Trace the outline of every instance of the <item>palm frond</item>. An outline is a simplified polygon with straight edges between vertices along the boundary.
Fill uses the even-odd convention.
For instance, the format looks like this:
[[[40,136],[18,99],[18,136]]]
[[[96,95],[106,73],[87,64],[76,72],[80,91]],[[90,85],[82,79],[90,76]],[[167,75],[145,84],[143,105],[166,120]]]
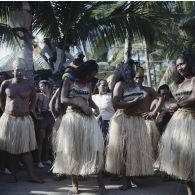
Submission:
[[[11,27],[5,24],[1,23],[0,24],[0,44],[4,44],[7,47],[13,48],[18,46],[19,41],[14,34],[11,28],[9,28]]]

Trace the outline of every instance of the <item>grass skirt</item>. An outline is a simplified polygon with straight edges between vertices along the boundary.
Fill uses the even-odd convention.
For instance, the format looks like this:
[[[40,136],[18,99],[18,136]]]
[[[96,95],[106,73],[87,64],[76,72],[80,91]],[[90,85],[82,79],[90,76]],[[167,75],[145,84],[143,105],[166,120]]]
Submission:
[[[55,157],[55,155],[57,142],[56,137],[57,139],[57,132],[60,126],[60,125],[62,118],[63,115],[61,113],[56,119],[54,125],[52,129],[52,150]]]
[[[153,157],[156,158],[158,153],[158,143],[160,138],[160,134],[157,128],[154,120],[145,120],[147,127],[148,134],[150,138],[153,150]]]
[[[174,114],[169,122],[165,131],[162,136],[160,152],[159,160],[160,162],[160,170],[165,172],[182,180],[187,180],[185,181],[191,180],[195,181],[195,113],[184,109],[178,109]]]
[[[57,131],[56,144],[56,155],[52,169],[53,169],[53,173],[61,174],[74,175],[86,175],[93,174],[98,172],[102,169],[103,165],[103,157],[104,143],[102,133],[98,123],[94,116],[87,116],[81,113],[67,110],[66,114],[63,115],[62,120],[60,124],[59,130]]]
[[[34,125],[33,121],[30,115],[24,116],[23,117],[15,116],[5,113],[4,112],[0,119],[0,150],[6,151],[12,154],[20,154],[34,150],[35,150],[37,145],[36,140],[35,134]]]
[[[150,139],[148,135],[147,130],[146,124],[144,120],[141,116],[129,116],[118,110],[113,117],[111,121],[109,132],[109,141],[107,149],[106,162],[106,170],[114,174],[121,175],[125,172],[126,176],[131,176],[152,175],[153,173],[153,167],[152,148]],[[126,170],[123,169],[125,164]]]

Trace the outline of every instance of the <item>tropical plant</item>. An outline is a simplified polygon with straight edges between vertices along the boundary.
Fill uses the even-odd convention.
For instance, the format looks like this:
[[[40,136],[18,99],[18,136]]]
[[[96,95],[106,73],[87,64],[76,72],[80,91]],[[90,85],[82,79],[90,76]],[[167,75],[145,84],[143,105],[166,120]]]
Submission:
[[[165,6],[165,3],[139,2],[134,1],[124,2],[90,2],[86,1],[76,2],[63,2],[59,1],[53,2],[47,2],[29,2],[33,18],[32,23],[32,31],[34,34],[41,33],[56,42],[60,42],[63,50],[69,46],[78,46],[82,43],[85,47],[90,46],[94,46],[100,38],[101,38],[106,46],[112,46],[120,41],[124,43],[126,37],[131,41],[136,37],[142,40],[146,40],[147,44],[153,43],[155,30],[160,28],[164,23],[165,9],[159,9]],[[1,23],[0,28],[0,34],[1,42],[7,42],[8,45],[13,45],[15,40],[19,40],[15,37],[16,33],[9,25],[10,11],[22,8],[22,2],[0,2],[0,19]],[[105,6],[109,7],[109,11],[101,15],[101,11]]]

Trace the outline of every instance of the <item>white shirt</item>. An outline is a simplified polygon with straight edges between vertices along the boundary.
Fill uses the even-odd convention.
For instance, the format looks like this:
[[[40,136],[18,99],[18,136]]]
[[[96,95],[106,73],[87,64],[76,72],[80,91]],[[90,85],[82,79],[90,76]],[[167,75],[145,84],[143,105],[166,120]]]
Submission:
[[[112,98],[111,93],[109,93],[102,95],[98,94],[92,95],[92,99],[98,107],[100,111],[100,114],[102,118],[102,120],[110,120],[113,115],[114,115],[115,111],[113,107]]]

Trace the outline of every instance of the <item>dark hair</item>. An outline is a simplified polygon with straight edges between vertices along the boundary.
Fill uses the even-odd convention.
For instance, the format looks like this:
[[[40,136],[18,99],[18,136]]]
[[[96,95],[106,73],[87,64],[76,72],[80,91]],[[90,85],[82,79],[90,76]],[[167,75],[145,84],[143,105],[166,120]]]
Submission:
[[[105,79],[102,79],[98,80],[97,84],[96,84],[98,88],[100,86],[101,82],[102,81],[106,82],[108,84],[107,80]]]
[[[73,62],[73,64],[77,65],[78,66],[79,66],[85,62],[80,58],[75,58]]]
[[[115,84],[120,81],[124,81],[126,82],[133,81],[135,74],[134,66],[135,64],[134,60],[130,59],[128,62],[128,63],[121,62],[117,67],[115,71],[114,70],[113,79],[113,89],[115,85]]]
[[[39,85],[41,84],[45,84],[43,85],[50,87],[50,83],[46,80],[41,80],[40,82],[39,80]]]
[[[100,86],[101,82],[102,81],[106,82],[108,84],[107,80],[105,79],[102,79],[98,80],[98,81],[95,86],[93,92],[93,94],[98,94],[99,91],[98,88]],[[111,92],[110,91],[108,87],[107,92]]]
[[[94,71],[98,71],[98,63],[97,65],[96,61],[92,60],[88,60],[90,61],[87,61],[82,64],[77,68],[74,70],[73,70],[71,74],[75,77],[82,80],[86,79],[86,77],[92,73]]]
[[[177,63],[175,62],[179,59],[182,59],[187,65],[189,69],[189,70],[192,74],[194,77],[195,73],[195,59],[191,53],[187,51],[183,51],[182,53],[178,54],[174,61],[175,65]],[[181,83],[184,79],[176,70],[176,83]]]
[[[161,85],[158,89],[158,93],[160,94],[160,91],[163,90],[167,89],[169,92],[169,97],[172,98],[173,98],[173,96],[168,85],[166,84]]]

